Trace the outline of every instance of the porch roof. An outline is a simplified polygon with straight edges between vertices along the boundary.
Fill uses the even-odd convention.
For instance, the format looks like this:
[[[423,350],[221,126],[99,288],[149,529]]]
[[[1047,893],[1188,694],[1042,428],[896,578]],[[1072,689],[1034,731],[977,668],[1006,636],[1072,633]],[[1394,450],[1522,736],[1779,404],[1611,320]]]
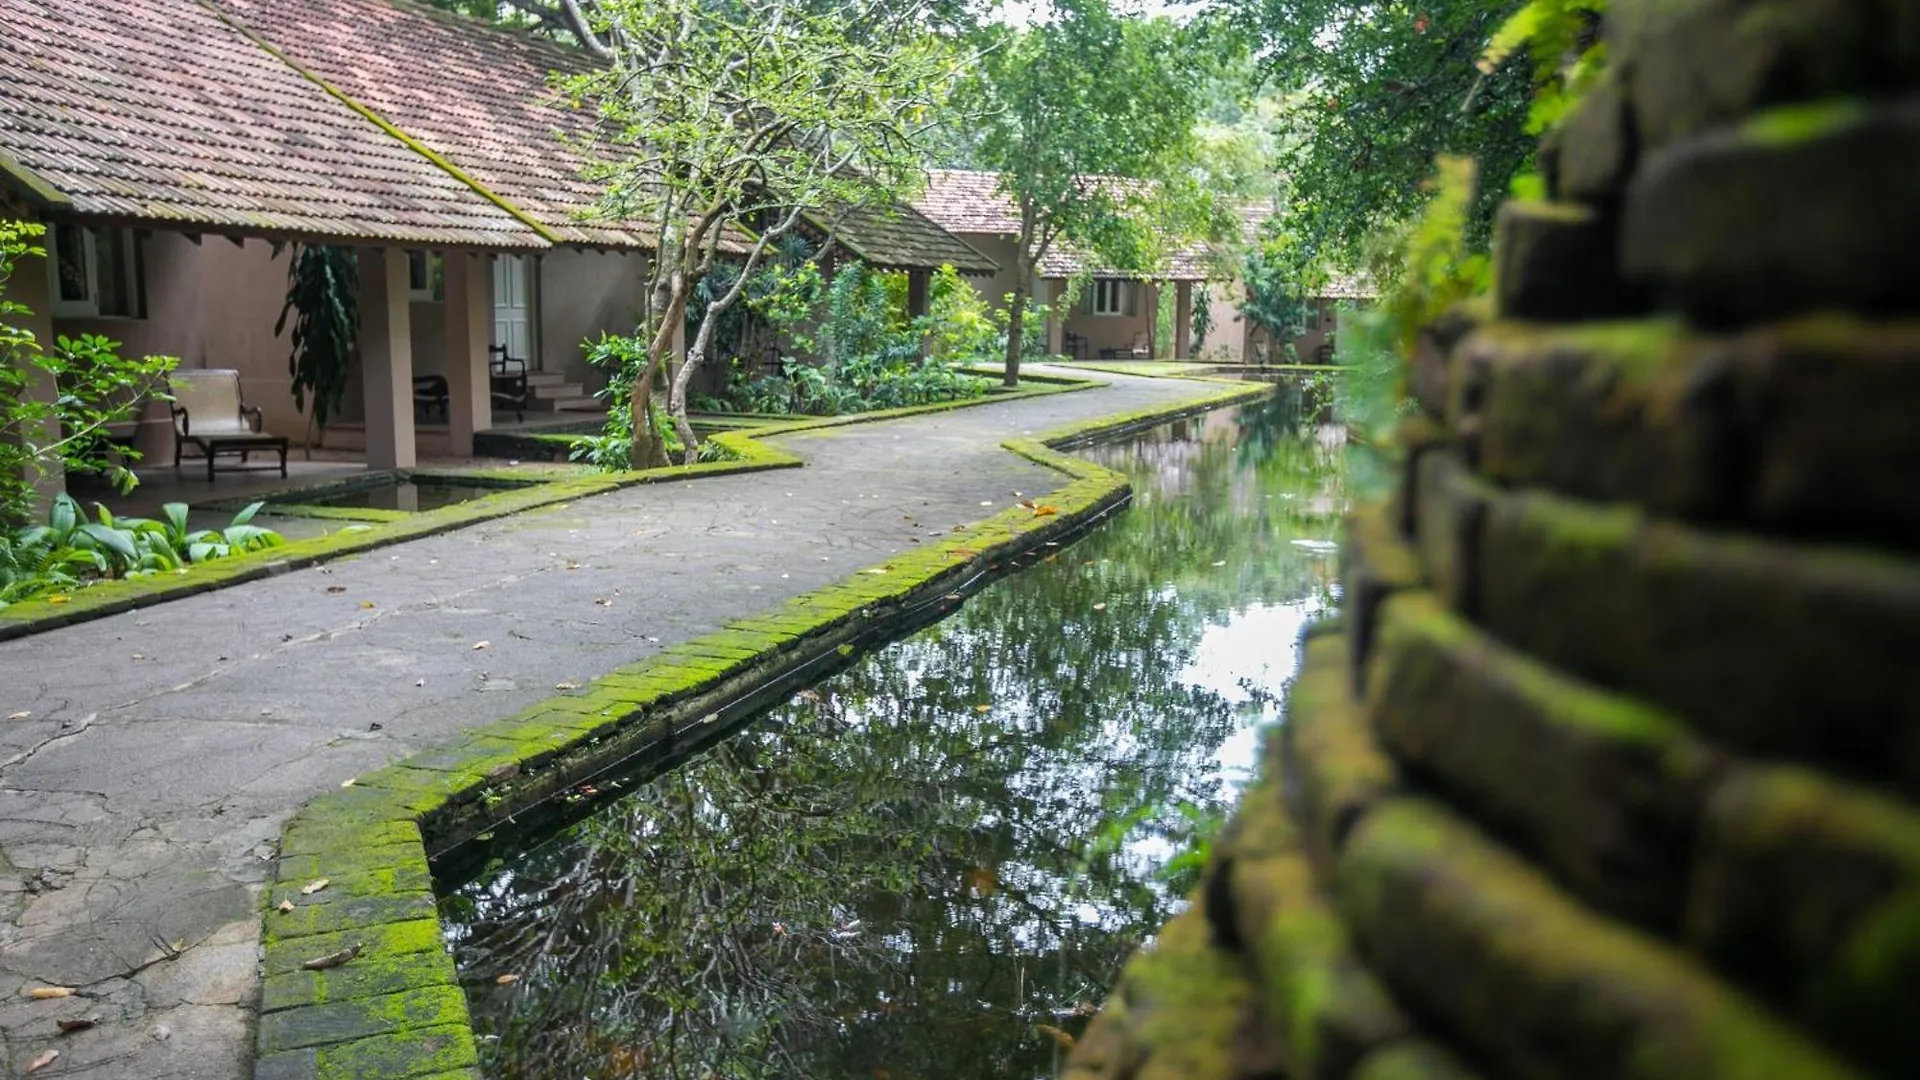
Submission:
[[[0,176],[0,184],[49,215],[219,233],[510,249],[547,246],[536,230],[313,84],[201,3],[172,0],[107,0],[84,4],[56,4],[41,0],[0,1]]]
[[[401,131],[537,222],[554,242],[613,247],[652,247],[651,231],[638,225],[589,221],[584,216],[598,204],[602,189],[582,175],[592,134],[592,116],[570,107],[552,87],[550,74],[588,72],[596,62],[583,50],[404,0],[210,0],[298,66]]]
[[[1021,225],[1012,201],[997,189],[999,174],[989,171],[930,169],[928,189],[914,205],[929,219],[951,232],[1017,237]],[[1042,279],[1063,279],[1086,273],[1098,277],[1185,281],[1205,281],[1223,276],[1214,268],[1211,247],[1204,242],[1195,242],[1170,252],[1160,267],[1150,272],[1123,271],[1101,266],[1088,255],[1058,243],[1042,257],[1038,269]]]
[[[900,204],[887,208],[857,207],[841,215],[835,232],[836,242],[869,265],[884,270],[936,269],[949,264],[964,275],[991,275],[999,269],[996,263],[960,238],[936,224],[911,206]],[[824,227],[817,219],[813,224]]]

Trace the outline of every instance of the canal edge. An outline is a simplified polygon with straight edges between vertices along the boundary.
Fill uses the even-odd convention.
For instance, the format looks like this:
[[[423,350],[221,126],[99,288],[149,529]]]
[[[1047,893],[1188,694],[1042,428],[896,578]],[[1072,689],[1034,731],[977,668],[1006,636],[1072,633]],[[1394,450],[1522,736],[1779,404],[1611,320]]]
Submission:
[[[1068,477],[1041,505],[1010,508],[950,537],[622,667],[568,692],[354,779],[299,808],[282,829],[279,854],[262,898],[261,977],[254,1042],[256,1080],[335,1080],[368,1075],[478,1079],[478,1055],[464,992],[444,942],[429,865],[429,846],[442,851],[565,791],[641,749],[669,749],[675,740],[696,739],[721,708],[814,663],[853,649],[853,642],[943,598],[988,567],[1071,534],[1124,502],[1131,492],[1124,476],[1061,449],[1266,396],[1272,386],[1231,383],[1210,394],[1168,406],[1103,417],[1002,443],[1007,450]]]
[[[99,582],[67,594],[19,602],[0,608],[0,643],[326,563],[333,560],[452,531],[504,517],[642,485],[801,467],[804,459],[758,440],[812,430],[875,422],[1105,387],[1100,379],[1034,376],[1031,385],[1013,392],[840,416],[800,418],[746,430],[717,433],[712,440],[733,452],[737,459],[537,482],[464,503],[378,522],[356,517],[352,523],[372,526],[364,531],[343,531],[196,565],[162,575]],[[528,474],[506,469],[457,469],[457,475],[525,481]],[[393,470],[419,476],[447,475],[446,469]]]

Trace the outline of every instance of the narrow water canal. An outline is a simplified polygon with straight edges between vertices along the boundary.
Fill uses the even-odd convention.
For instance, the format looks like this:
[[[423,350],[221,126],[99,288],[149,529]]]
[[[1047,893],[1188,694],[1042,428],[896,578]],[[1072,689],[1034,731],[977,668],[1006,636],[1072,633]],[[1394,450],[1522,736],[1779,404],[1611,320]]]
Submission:
[[[442,905],[492,1077],[504,1078],[1021,1078],[1053,1075],[1060,1047],[1048,1029],[1077,1034],[1113,982],[1125,957],[1178,909],[1197,872],[1193,844],[1222,817],[1254,763],[1257,728],[1276,717],[1301,623],[1333,602],[1333,543],[1344,498],[1343,452],[1337,429],[1288,382],[1269,401],[1170,425],[1119,444],[1078,451],[1132,477],[1134,505],[1049,559],[986,588],[946,620],[878,650],[770,711],[700,758],[644,783],[548,841],[448,893]]]

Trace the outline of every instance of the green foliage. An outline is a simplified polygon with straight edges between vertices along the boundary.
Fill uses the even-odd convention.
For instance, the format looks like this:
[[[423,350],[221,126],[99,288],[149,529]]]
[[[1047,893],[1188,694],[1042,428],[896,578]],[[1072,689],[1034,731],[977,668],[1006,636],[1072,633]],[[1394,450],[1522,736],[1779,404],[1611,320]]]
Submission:
[[[163,508],[164,520],[116,516],[97,503],[95,519],[87,520],[76,501],[63,493],[56,495],[45,523],[0,534],[0,607],[27,599],[76,589],[95,580],[140,577],[282,544],[280,534],[250,523],[262,504],[257,502],[240,511],[224,529],[190,530],[186,504],[170,503]]]
[[[289,316],[293,315],[289,371],[296,408],[306,412],[311,398],[311,420],[323,431],[345,403],[349,370],[357,348],[358,322],[358,271],[355,251],[341,246],[304,244],[294,247],[289,264],[287,293],[274,330],[276,338],[286,332]]]
[[[1475,198],[1476,169],[1472,159],[1443,156],[1435,161],[1435,175],[1421,186],[1432,194],[1419,215],[1405,227],[1384,235],[1375,257],[1377,278],[1392,284],[1380,303],[1403,354],[1412,348],[1420,328],[1452,306],[1486,291],[1492,282],[1488,255],[1472,246],[1467,224]]]
[[[1420,186],[1439,153],[1477,158],[1484,182],[1464,218],[1466,244],[1474,251],[1488,250],[1494,213],[1511,180],[1530,169],[1536,145],[1528,130],[1534,83],[1524,63],[1497,61],[1478,71],[1474,64],[1513,8],[1514,0],[1441,0],[1415,5],[1355,6],[1343,0],[1228,0],[1237,25],[1253,39],[1269,88],[1283,103],[1277,169],[1285,179],[1281,199],[1287,226],[1308,249],[1305,261],[1357,266],[1374,232],[1416,216],[1427,197]]]
[[[1102,0],[1054,0],[1048,16],[1022,29],[1002,28],[957,99],[957,111],[979,130],[973,156],[980,166],[1000,173],[1000,187],[1020,220],[1018,282],[1004,346],[1009,385],[1017,381],[1025,331],[1025,286],[1035,265],[1058,241],[1115,270],[1152,270],[1170,245],[1219,227],[1215,208],[1190,167],[1195,159],[1194,124],[1202,105],[1209,43],[1167,19],[1123,16]]]
[[[824,350],[824,362],[815,365],[790,357],[783,359],[778,373],[754,374],[748,362],[733,360],[725,395],[701,403],[714,410],[778,414],[839,415],[974,397],[985,393],[987,381],[958,370],[958,366],[991,358],[1002,333],[973,291],[949,267],[931,283],[928,315],[915,321],[904,318],[904,295],[889,285],[889,275],[876,274],[857,262],[841,267],[815,311],[792,311],[797,319],[818,317],[817,336]],[[923,340],[936,346],[923,357]]]
[[[123,493],[138,483],[128,464],[139,456],[129,451],[111,452],[102,438],[109,425],[128,419],[149,399],[165,399],[164,378],[179,362],[171,357],[122,358],[118,354],[119,343],[100,335],[58,336],[50,349],[16,321],[33,313],[23,304],[7,298],[6,288],[20,259],[44,255],[35,242],[45,231],[39,224],[0,219],[0,525],[25,520],[35,499],[34,484],[56,470],[105,473]],[[50,384],[57,392],[44,392]]]
[[[1210,285],[1203,284],[1194,290],[1191,316],[1192,350],[1196,356],[1203,349],[1214,325],[1212,310],[1213,297]]]
[[[1491,75],[1523,48],[1532,59],[1534,84],[1527,126],[1528,133],[1539,134],[1556,126],[1563,119],[1598,76],[1605,63],[1605,47],[1598,34],[1598,24],[1607,7],[1607,0],[1530,0],[1506,20],[1492,38],[1476,66],[1485,75]]]

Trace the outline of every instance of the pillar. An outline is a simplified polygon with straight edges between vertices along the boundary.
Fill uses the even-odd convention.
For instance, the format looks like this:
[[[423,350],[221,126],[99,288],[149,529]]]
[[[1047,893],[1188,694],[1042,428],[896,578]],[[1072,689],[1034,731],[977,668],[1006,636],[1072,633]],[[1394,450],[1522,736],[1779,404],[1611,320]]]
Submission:
[[[445,372],[449,393],[448,416],[451,454],[464,457],[473,454],[473,434],[491,427],[491,403],[488,348],[491,335],[490,271],[484,257],[476,253],[448,252],[443,255]]]
[[[1174,359],[1181,360],[1190,359],[1192,322],[1192,282],[1185,280],[1176,282],[1176,300],[1174,317],[1176,321],[1174,332]]]
[[[1047,329],[1047,353],[1052,356],[1064,356],[1064,326],[1067,314],[1061,307],[1061,299],[1064,295],[1069,283],[1065,281],[1046,282],[1047,290],[1046,299],[1049,309]]]
[[[930,279],[930,272],[924,269],[907,271],[907,313],[910,318],[924,317],[928,312]]]
[[[32,333],[41,347],[52,347],[54,339],[51,285],[46,258],[27,254],[17,259],[12,277],[6,283],[6,299],[24,306],[28,312],[8,315],[8,323]],[[41,518],[54,495],[64,490],[64,468],[57,458],[28,463],[25,478],[34,490],[35,498],[31,511],[32,517]],[[58,396],[53,378],[35,369],[26,391],[32,400],[51,402]],[[58,420],[50,418],[41,427],[24,434],[30,442],[41,446],[53,444],[59,437]],[[49,234],[38,242],[41,247],[49,246],[52,238]]]
[[[362,366],[367,462],[374,469],[412,468],[417,462],[413,419],[410,311],[407,257],[403,248],[362,248],[359,254],[360,283],[358,347]]]

